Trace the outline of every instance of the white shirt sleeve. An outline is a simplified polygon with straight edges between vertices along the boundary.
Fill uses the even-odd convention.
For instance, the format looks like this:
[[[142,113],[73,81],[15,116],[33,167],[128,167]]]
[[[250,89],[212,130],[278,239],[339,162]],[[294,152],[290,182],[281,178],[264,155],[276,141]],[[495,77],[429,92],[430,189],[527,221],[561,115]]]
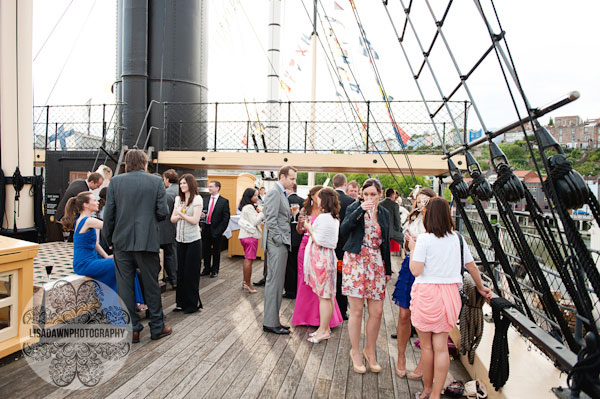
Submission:
[[[462,237],[463,243],[463,248],[464,260],[465,264],[475,261],[472,255],[469,247],[464,237]]]
[[[429,234],[420,234],[417,239],[415,247],[410,256],[412,260],[419,262],[425,262],[427,250],[429,239]]]

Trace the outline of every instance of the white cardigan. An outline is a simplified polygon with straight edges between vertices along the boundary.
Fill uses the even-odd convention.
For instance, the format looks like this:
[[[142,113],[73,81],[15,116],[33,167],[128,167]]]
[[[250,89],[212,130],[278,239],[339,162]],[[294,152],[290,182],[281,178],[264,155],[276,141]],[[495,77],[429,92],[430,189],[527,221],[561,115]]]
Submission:
[[[262,236],[262,231],[260,225],[264,219],[264,213],[262,212],[258,213],[252,204],[247,204],[242,208],[240,217],[240,221],[244,220],[257,229],[254,232],[244,229],[240,222],[240,228],[239,239],[250,237],[260,239]]]

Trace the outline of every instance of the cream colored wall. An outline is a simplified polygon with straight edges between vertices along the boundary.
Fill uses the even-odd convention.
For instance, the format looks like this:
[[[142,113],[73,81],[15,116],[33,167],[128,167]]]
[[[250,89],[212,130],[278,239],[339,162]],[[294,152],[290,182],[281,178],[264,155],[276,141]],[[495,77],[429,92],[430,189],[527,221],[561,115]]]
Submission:
[[[5,175],[12,176],[18,164],[22,176],[33,176],[34,149],[33,151],[32,114],[33,99],[32,91],[32,0],[0,0],[0,127],[2,158],[1,166]],[[17,220],[17,228],[28,228],[34,226],[33,215],[33,199],[29,194],[30,185],[26,185],[21,192],[20,205]],[[3,221],[3,228],[13,227],[13,200],[15,192],[12,186],[6,186],[6,210],[8,225]],[[17,141],[17,131],[19,136]]]

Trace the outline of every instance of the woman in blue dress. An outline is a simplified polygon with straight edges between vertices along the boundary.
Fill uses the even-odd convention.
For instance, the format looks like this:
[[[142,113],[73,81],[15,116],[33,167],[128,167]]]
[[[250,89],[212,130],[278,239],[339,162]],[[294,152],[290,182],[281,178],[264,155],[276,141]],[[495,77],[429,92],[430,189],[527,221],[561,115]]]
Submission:
[[[73,268],[76,274],[90,277],[101,282],[110,288],[116,293],[117,289],[115,266],[113,255],[108,255],[98,242],[99,231],[103,228],[103,221],[92,216],[98,210],[99,202],[89,190],[69,199],[65,208],[65,214],[60,222],[65,230],[74,229],[73,240]],[[135,282],[135,294],[138,311],[146,310],[139,281],[136,275]]]

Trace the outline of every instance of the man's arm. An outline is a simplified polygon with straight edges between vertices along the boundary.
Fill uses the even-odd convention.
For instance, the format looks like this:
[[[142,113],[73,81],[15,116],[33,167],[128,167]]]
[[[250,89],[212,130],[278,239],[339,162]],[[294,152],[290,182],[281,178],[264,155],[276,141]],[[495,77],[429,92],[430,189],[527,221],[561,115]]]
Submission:
[[[169,215],[169,211],[166,199],[166,191],[164,185],[161,181],[157,179],[158,187],[156,202],[156,208],[155,212],[157,220],[160,221],[165,220]]]
[[[279,211],[280,204],[279,202],[280,200],[279,193],[275,191],[279,188],[274,188],[269,191],[265,197],[264,202],[265,224],[267,226],[268,232],[274,242],[278,244],[283,244],[283,234],[281,229],[277,222]]]
[[[230,211],[229,202],[226,198],[222,198],[224,199],[223,219],[222,221],[220,235],[222,235],[225,231],[226,230],[229,223],[230,217]]]
[[[109,184],[107,190],[107,194],[106,203],[104,207],[104,222],[102,230],[106,241],[109,246],[113,246],[112,237],[115,226],[115,222],[116,206],[114,198],[114,181],[113,184]]]

